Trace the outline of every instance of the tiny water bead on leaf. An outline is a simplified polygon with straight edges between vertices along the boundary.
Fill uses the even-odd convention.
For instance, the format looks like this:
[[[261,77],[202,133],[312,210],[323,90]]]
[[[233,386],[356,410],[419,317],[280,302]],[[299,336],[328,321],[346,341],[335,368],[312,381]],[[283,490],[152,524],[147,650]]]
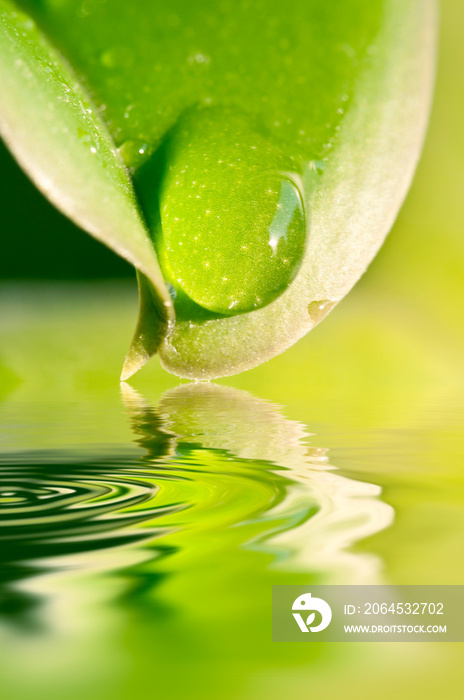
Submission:
[[[306,226],[301,195],[297,183],[302,180],[295,170],[295,163],[264,136],[252,128],[245,117],[220,108],[189,110],[172,131],[165,145],[165,163],[158,194],[158,183],[152,181],[152,169],[148,168],[140,182],[157,251],[166,280],[179,292],[177,306],[181,306],[185,297],[215,314],[234,315],[265,306],[286,289],[296,274],[303,255],[306,237]],[[160,208],[160,221],[157,217],[156,206]]]

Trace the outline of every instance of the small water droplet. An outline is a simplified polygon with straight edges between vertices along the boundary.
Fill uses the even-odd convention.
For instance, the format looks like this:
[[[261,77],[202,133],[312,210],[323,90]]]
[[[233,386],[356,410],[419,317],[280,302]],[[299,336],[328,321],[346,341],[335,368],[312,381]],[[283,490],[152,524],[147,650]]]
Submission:
[[[132,168],[137,168],[144,162],[149,148],[145,142],[137,140],[127,140],[118,149],[119,153],[127,167]]]
[[[332,309],[336,305],[337,301],[324,299],[325,300],[315,301],[311,302],[308,306],[308,313],[312,322],[316,324],[322,320]]]

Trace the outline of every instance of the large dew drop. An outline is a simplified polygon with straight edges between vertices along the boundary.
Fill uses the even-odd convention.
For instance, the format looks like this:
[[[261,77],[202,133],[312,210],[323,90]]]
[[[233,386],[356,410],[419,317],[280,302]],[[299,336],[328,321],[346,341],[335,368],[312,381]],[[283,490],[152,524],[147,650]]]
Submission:
[[[295,276],[303,255],[306,237],[306,225],[296,164],[269,140],[250,125],[248,120],[226,109],[190,109],[171,133],[165,146],[163,171],[159,191],[159,220],[154,233],[155,243],[166,280],[177,292],[177,305],[192,301],[213,313],[231,315],[247,312],[267,305],[284,291]]]

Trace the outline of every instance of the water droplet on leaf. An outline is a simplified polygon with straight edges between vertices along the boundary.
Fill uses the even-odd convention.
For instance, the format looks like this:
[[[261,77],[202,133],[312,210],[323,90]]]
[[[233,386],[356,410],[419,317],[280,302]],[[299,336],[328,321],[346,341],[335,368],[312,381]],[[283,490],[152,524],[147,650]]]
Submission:
[[[155,194],[155,183],[150,184],[149,175],[142,184],[142,196],[165,278],[178,292],[178,305],[185,297],[214,314],[233,315],[254,310],[270,303],[286,289],[296,274],[304,252],[306,237],[306,225],[301,195],[298,187],[299,177],[289,171],[296,166],[263,135],[253,128],[245,117],[219,108],[202,108],[188,111],[169,136],[164,148],[164,161],[158,205]]]
[[[322,320],[332,309],[336,304],[337,302],[333,300],[328,300],[324,299],[326,300],[322,300],[311,302],[308,306],[308,313],[313,323],[316,324]]]
[[[135,169],[141,165],[145,160],[148,147],[146,143],[140,140],[127,140],[118,149],[123,160],[127,167],[131,169]]]

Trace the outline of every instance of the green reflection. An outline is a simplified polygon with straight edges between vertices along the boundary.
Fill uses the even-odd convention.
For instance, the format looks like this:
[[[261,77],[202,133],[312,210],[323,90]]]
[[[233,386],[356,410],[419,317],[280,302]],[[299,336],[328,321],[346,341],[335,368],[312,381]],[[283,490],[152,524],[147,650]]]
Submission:
[[[127,385],[122,385],[126,415],[121,415],[121,404],[107,397],[88,413],[89,401],[72,405],[43,394],[38,404],[6,401],[1,409],[10,437],[2,458],[4,522],[9,508],[24,510],[9,517],[10,544],[2,549],[2,596],[9,615],[0,629],[5,649],[0,672],[13,697],[127,698],[155,690],[169,697],[217,698],[217,687],[225,699],[280,698],[288,686],[295,697],[305,697],[297,679],[323,688],[329,673],[333,698],[350,677],[365,678],[366,663],[380,671],[386,651],[318,646],[302,649],[270,643],[270,586],[278,583],[379,582],[385,560],[389,579],[403,581],[420,569],[417,557],[452,562],[455,555],[442,555],[445,532],[460,538],[460,522],[450,510],[452,465],[441,475],[442,492],[437,491],[439,475],[422,465],[416,474],[404,466],[405,454],[421,452],[409,433],[405,444],[403,432],[346,431],[338,413],[335,431],[312,437],[301,422],[282,416],[292,410],[233,388],[199,384],[168,389],[151,404]],[[440,661],[412,648],[388,649],[389,662],[401,665],[395,676],[405,682],[429,659],[427,678],[439,677]],[[368,482],[385,484],[386,500],[400,513],[396,527],[388,529],[393,510],[378,497],[380,488]],[[436,518],[427,524],[424,519],[432,491],[441,505]],[[452,460],[449,425],[456,409],[447,419],[447,456]],[[426,452],[445,444],[438,431]],[[136,444],[124,435],[124,422],[131,425]],[[388,435],[389,449],[371,452]],[[414,523],[426,529],[411,542]],[[91,445],[96,423],[101,444]],[[307,399],[299,412],[315,410]],[[342,476],[330,462],[345,466]],[[24,490],[14,493],[11,478]],[[452,493],[458,505],[460,496],[453,485]],[[447,669],[455,657],[448,651]],[[26,661],[29,673],[19,672]],[[330,452],[316,443],[331,445]]]
[[[220,581],[254,581],[245,605],[251,605],[284,572],[317,572],[328,580],[378,581],[379,562],[375,557],[349,551],[351,544],[391,524],[393,510],[377,498],[381,490],[377,486],[341,477],[328,462],[325,449],[306,446],[307,435],[302,424],[285,419],[276,406],[239,390],[207,384],[185,385],[165,392],[155,410],[128,385],[122,385],[123,397],[142,456],[135,452],[87,456],[68,450],[42,450],[3,454],[0,493],[3,544],[1,558],[3,610],[10,620],[27,627],[54,627],[53,615],[40,618],[40,604],[50,593],[41,589],[43,575],[62,575],[70,567],[78,567],[92,576],[101,571],[120,577],[124,583],[117,595],[132,608],[144,611],[157,625],[160,607],[171,611],[171,615],[187,614],[184,591],[199,584],[208,587]],[[159,583],[167,579],[163,592],[158,591]],[[108,587],[108,599],[112,599],[112,586]]]

